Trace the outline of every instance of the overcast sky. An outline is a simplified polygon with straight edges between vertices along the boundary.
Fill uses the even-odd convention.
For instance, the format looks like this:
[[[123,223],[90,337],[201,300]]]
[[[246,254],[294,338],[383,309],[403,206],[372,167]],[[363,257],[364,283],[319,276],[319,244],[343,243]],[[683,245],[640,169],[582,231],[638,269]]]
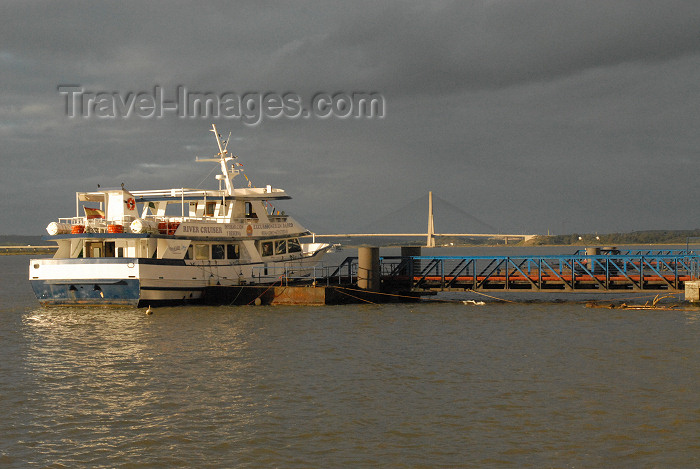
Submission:
[[[255,185],[281,187],[294,198],[279,205],[316,232],[424,231],[427,224],[425,196],[429,190],[453,206],[436,214],[436,232],[487,231],[492,226],[505,233],[600,233],[652,229],[691,229],[700,227],[700,1],[500,1],[465,2],[153,2],[101,2],[7,1],[0,8],[0,196],[0,234],[44,234],[47,223],[74,214],[74,192],[124,184],[127,189],[141,190],[177,187],[216,187],[209,163],[194,163],[194,156],[212,156],[216,146],[209,129],[213,121],[225,136],[232,132],[230,147]],[[304,108],[317,93],[376,93],[384,99],[383,117],[295,116],[264,117],[255,126],[231,115],[182,117],[165,111],[162,117],[110,114],[103,101],[100,115],[68,117],[67,94],[59,91],[61,85],[128,98],[140,92],[152,96],[158,87],[167,101],[175,101],[178,85],[189,92],[208,92],[217,96],[273,93],[298,95]]]

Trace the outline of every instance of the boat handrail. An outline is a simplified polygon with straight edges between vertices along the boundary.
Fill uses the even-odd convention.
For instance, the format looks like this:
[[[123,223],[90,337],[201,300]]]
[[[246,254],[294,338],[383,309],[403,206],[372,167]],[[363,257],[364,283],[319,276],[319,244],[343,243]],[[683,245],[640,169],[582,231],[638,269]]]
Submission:
[[[192,221],[208,223],[226,223],[230,222],[229,217],[195,217],[183,216],[165,216],[155,215],[149,214],[142,218],[142,219],[154,222],[192,222]]]
[[[260,222],[260,217],[239,217],[233,218],[225,217],[214,217],[164,216],[150,214],[143,217],[136,217],[131,215],[127,215],[108,220],[100,218],[90,219],[84,216],[70,217],[58,217],[58,223],[72,225],[118,224],[127,226],[133,221],[139,218],[155,222],[189,222],[210,223],[214,224],[221,223],[256,224]],[[269,222],[283,222],[289,219],[289,215],[275,215],[269,217]]]
[[[192,222],[218,224],[224,223],[247,224],[256,224],[260,222],[260,217],[238,217],[234,218],[222,217],[214,217],[164,216],[150,214],[143,217],[136,217],[131,215],[127,215],[109,220],[100,218],[90,219],[84,216],[72,217],[59,217],[57,223],[71,225],[81,225],[95,229],[104,228],[112,224],[123,225],[126,230],[132,222],[139,218],[157,223],[164,222],[175,223]],[[269,222],[274,223],[288,221],[289,215],[276,215],[274,216],[269,216]]]
[[[129,192],[135,197],[147,200],[150,197],[165,197],[172,198],[174,203],[183,197],[188,197],[195,196],[214,199],[223,198],[231,199],[232,198],[258,198],[262,197],[273,200],[290,198],[283,189],[262,187],[263,188],[250,187],[252,188],[237,188],[232,195],[227,194],[226,191],[220,190],[179,189],[148,190],[140,191],[133,191]]]
[[[107,220],[103,219],[87,219],[85,225],[85,232],[90,233],[95,233],[106,232],[108,224]]]
[[[258,217],[252,218],[253,217],[230,218],[226,216],[217,217],[213,216],[202,217],[178,216],[163,216],[150,214],[143,217],[143,219],[154,222],[192,222],[218,224],[224,223],[253,224],[259,223],[260,219]],[[277,216],[275,221],[279,221],[286,220],[288,217]],[[269,221],[273,221],[272,217]]]
[[[108,224],[118,224],[127,225],[137,218],[137,217],[130,215],[125,215],[120,217],[116,217],[112,219],[95,218],[95,219],[88,218],[84,216],[70,217],[58,217],[58,223],[74,225],[85,225],[91,223],[95,223],[104,222]]]
[[[226,195],[225,191],[217,190],[205,190],[197,189],[179,188],[177,189],[151,190],[133,191],[129,192],[136,197],[143,197],[154,196],[163,197],[170,196],[174,198],[178,198],[183,196],[202,196],[221,197]]]

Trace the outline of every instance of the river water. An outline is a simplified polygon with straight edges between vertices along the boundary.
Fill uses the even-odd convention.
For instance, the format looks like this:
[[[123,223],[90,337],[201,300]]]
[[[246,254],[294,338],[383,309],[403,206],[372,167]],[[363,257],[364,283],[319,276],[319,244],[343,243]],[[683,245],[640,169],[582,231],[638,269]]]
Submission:
[[[0,416],[0,467],[443,467],[700,468],[700,312],[587,309],[581,302],[521,304],[490,302],[481,307],[459,302],[315,307],[193,307],[161,308],[146,316],[143,309],[39,308],[26,278],[28,256],[1,256],[0,261]]]

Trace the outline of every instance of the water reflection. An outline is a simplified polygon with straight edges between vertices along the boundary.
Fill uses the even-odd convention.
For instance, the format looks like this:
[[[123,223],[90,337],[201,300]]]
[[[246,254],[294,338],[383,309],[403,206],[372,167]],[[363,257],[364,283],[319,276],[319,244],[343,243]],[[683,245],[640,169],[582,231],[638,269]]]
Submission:
[[[23,423],[31,436],[27,444],[40,451],[53,452],[55,445],[70,444],[71,435],[80,436],[77,451],[108,455],[114,449],[141,454],[158,441],[182,438],[190,425],[208,415],[214,425],[225,416],[238,415],[240,422],[250,418],[245,390],[246,370],[251,363],[247,360],[245,321],[232,321],[229,315],[205,310],[159,309],[154,315],[146,316],[142,310],[132,309],[38,308],[27,313],[22,320],[25,344],[23,366],[29,380],[27,384],[29,405]],[[90,437],[85,441],[85,429],[89,428]]]
[[[687,324],[694,324],[698,323],[699,320],[700,322],[700,309],[693,311],[685,311],[685,315]]]

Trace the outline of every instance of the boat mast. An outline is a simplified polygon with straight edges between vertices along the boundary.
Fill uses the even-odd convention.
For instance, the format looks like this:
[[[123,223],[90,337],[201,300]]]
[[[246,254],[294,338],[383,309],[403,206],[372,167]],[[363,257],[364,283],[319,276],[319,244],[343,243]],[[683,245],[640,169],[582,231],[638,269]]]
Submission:
[[[231,196],[233,195],[233,185],[232,180],[239,172],[232,167],[230,173],[227,164],[228,162],[236,158],[235,156],[228,156],[228,152],[227,148],[230,138],[223,142],[222,142],[217,130],[215,124],[212,124],[212,129],[210,129],[214,134],[216,138],[219,151],[218,158],[201,158],[197,157],[195,161],[210,161],[219,162],[221,167],[221,175],[217,175],[216,179],[225,181],[227,194]]]

